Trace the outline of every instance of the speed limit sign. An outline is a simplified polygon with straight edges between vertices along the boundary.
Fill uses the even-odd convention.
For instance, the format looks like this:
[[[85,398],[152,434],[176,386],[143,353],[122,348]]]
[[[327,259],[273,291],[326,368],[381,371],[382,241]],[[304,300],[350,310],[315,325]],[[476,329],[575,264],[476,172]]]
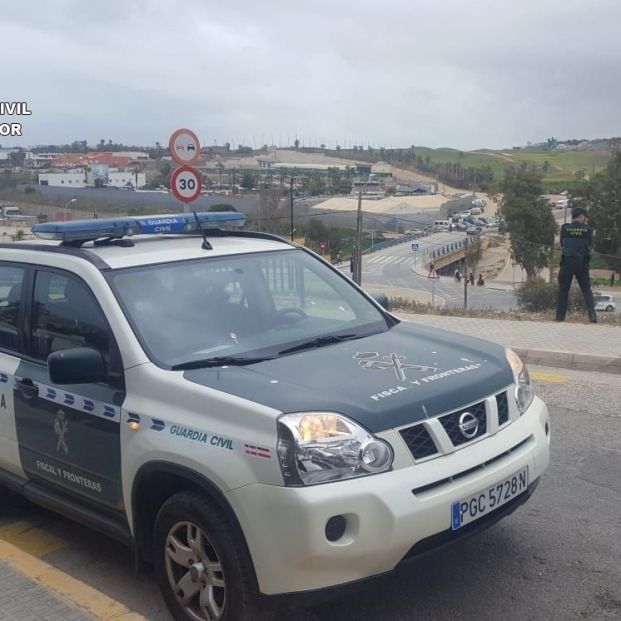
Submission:
[[[182,165],[188,165],[196,163],[200,157],[200,143],[195,133],[188,129],[184,128],[174,131],[169,140],[169,152],[172,158],[178,163]]]
[[[174,196],[182,202],[189,203],[195,200],[200,194],[202,185],[199,173],[194,169],[188,166],[181,166],[174,171],[171,176],[170,188]]]

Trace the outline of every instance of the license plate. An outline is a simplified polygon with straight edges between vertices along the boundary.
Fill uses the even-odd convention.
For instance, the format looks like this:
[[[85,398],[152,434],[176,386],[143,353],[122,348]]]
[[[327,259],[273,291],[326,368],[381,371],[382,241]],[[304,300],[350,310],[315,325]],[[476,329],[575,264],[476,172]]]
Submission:
[[[526,490],[528,486],[528,466],[493,486],[469,497],[453,503],[451,509],[452,530],[456,530],[478,519],[505,504]]]

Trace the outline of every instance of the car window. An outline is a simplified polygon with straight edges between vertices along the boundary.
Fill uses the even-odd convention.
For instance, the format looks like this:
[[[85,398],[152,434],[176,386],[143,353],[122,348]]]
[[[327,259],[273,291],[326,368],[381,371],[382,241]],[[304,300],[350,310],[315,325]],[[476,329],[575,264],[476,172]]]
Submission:
[[[0,265],[0,348],[7,349],[13,351],[18,351],[19,347],[18,318],[19,307],[22,297],[22,289],[24,274],[24,269],[20,267]]]
[[[356,317],[352,308],[331,285],[306,266],[302,266],[292,257],[285,255],[266,255],[261,260],[261,268],[276,310],[280,313],[285,314],[292,309],[298,309],[305,312],[306,316],[345,321],[353,321]]]
[[[257,353],[273,355],[301,341],[344,331],[349,334],[363,335],[388,329],[386,319],[377,308],[346,281],[322,262],[300,249],[277,252],[249,254],[163,264],[114,271],[109,274],[110,281],[139,339],[153,360],[169,365],[212,356],[248,356]]]
[[[32,353],[35,358],[45,361],[50,353],[64,349],[80,347],[89,347],[99,350],[107,360],[110,352],[110,332],[103,314],[86,285],[75,277],[54,272],[37,271],[34,290],[32,326]]]

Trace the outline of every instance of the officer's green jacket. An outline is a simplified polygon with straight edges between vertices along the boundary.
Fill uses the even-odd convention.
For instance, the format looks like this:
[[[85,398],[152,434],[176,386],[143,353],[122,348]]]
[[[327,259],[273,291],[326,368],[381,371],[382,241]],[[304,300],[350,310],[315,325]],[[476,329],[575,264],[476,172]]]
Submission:
[[[563,257],[567,257],[589,259],[591,254],[593,231],[587,225],[577,221],[573,221],[570,223],[562,225],[560,232],[560,239]]]

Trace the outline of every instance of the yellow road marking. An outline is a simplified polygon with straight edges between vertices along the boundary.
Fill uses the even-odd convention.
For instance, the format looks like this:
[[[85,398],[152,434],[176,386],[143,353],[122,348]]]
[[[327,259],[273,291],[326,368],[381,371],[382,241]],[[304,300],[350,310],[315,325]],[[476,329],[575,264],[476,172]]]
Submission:
[[[567,376],[553,374],[549,374],[540,372],[530,372],[530,377],[536,380],[545,382],[556,383],[565,383],[571,379]]]
[[[0,540],[0,560],[7,562],[16,570],[45,588],[69,600],[100,621],[146,621],[145,617],[131,611],[123,604],[98,591],[92,587],[55,568],[7,541]]]
[[[18,521],[0,527],[0,540],[8,541],[20,549],[38,558],[40,558],[57,550],[61,549],[67,545],[66,541],[54,535],[32,525],[26,522]]]

